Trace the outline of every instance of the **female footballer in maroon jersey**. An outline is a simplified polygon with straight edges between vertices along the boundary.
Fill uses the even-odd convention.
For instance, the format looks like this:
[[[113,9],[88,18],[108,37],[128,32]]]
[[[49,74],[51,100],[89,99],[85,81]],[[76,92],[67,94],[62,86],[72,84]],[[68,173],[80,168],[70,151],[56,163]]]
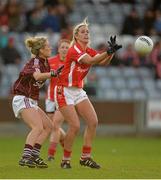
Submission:
[[[51,48],[48,41],[46,37],[33,37],[32,38],[28,38],[25,42],[30,51],[34,57],[27,62],[24,67],[20,73],[18,78],[13,86],[13,93],[14,95],[12,103],[13,110],[16,117],[22,118],[27,125],[31,128],[31,130],[26,139],[25,145],[21,160],[19,161],[19,165],[23,166],[34,167],[36,166],[42,168],[48,168],[47,164],[39,157],[40,153],[40,149],[42,144],[47,137],[51,130],[52,126],[46,114],[38,107],[37,102],[39,98],[39,90],[43,85],[46,79],[57,76],[60,73],[61,69],[60,67],[56,72],[50,70],[47,58],[51,55]]]
[[[66,58],[66,62],[63,70],[58,79],[57,85],[55,88],[55,94],[54,92],[56,104],[61,112],[68,123],[69,127],[66,134],[64,142],[64,155],[62,159],[61,166],[63,168],[71,168],[70,162],[73,143],[80,126],[79,115],[85,120],[86,124],[86,128],[84,134],[84,140],[82,150],[82,154],[80,160],[80,165],[87,166],[87,167],[99,169],[100,165],[95,162],[91,157],[92,142],[95,135],[96,129],[98,122],[97,116],[95,111],[85,92],[82,88],[83,88],[83,80],[87,74],[91,66],[92,65],[97,64],[104,65],[109,64],[115,52],[123,46],[116,44],[116,36],[110,38],[109,45],[106,52],[99,54],[93,49],[89,47],[89,32],[88,25],[86,21],[82,22],[84,23],[79,24],[74,28],[73,33],[73,40],[67,54]]]

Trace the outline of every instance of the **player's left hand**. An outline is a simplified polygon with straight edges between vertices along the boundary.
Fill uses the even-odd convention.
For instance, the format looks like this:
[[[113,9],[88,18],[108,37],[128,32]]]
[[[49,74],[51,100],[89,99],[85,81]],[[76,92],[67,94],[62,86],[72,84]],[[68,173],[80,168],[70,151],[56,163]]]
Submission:
[[[121,48],[122,48],[122,45],[118,45],[116,42],[116,34],[113,38],[113,36],[110,37],[110,41],[108,41],[108,50],[107,51],[108,55],[110,55],[114,53]]]

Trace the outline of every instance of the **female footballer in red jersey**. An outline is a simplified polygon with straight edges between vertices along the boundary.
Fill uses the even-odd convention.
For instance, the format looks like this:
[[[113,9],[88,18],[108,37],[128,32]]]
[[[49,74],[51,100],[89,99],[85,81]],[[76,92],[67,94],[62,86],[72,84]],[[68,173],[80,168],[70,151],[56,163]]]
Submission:
[[[66,58],[66,62],[63,70],[58,79],[57,85],[55,88],[55,100],[56,104],[63,115],[69,126],[65,137],[64,144],[64,153],[61,164],[61,168],[71,168],[70,162],[73,143],[77,133],[78,133],[80,126],[79,118],[78,115],[79,115],[85,120],[86,124],[86,128],[84,134],[84,140],[82,150],[82,154],[80,160],[80,165],[98,169],[100,168],[100,165],[95,162],[91,157],[92,141],[95,135],[96,129],[98,122],[97,116],[95,111],[83,88],[83,80],[87,74],[91,66],[97,64],[104,65],[109,64],[115,52],[123,46],[116,44],[116,36],[110,38],[108,42],[109,45],[106,52],[99,54],[93,49],[89,47],[89,31],[87,22],[86,20],[79,24],[74,28],[73,33],[73,40],[67,54]]]
[[[50,70],[47,58],[51,55],[51,48],[46,37],[35,37],[26,39],[26,45],[30,50],[34,57],[29,60],[25,65],[22,71],[20,72],[19,77],[14,84],[13,89],[13,93],[14,95],[12,103],[13,110],[16,117],[22,118],[27,125],[31,128],[31,130],[26,139],[25,145],[22,157],[20,161],[19,160],[19,165],[23,166],[34,167],[36,166],[42,168],[48,168],[47,164],[39,157],[40,153],[40,149],[42,144],[47,137],[51,130],[52,126],[50,121],[45,113],[38,107],[37,102],[39,98],[39,90],[43,85],[46,79],[53,77],[51,76],[56,76],[60,73],[61,69],[60,67],[56,72]]]
[[[58,78],[56,77],[54,77],[50,79],[50,83],[47,90],[47,94],[45,104],[47,114],[53,122],[54,127],[52,133],[51,131],[50,140],[50,144],[48,150],[48,159],[49,161],[54,160],[54,156],[57,148],[58,143],[60,142],[62,145],[63,146],[65,134],[64,130],[61,128],[60,128],[62,123],[64,120],[64,118],[60,112],[61,111],[56,111],[56,108],[54,100],[54,89],[56,85]],[[59,67],[64,65],[65,61],[65,59],[68,49],[69,49],[70,41],[66,39],[61,39],[58,44],[58,54],[55,56],[48,59],[49,64],[51,69],[54,70],[58,69]]]

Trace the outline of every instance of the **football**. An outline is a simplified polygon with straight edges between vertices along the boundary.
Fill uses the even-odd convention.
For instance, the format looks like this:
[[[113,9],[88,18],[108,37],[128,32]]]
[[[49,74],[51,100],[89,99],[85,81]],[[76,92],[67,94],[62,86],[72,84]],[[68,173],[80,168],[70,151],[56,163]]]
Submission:
[[[141,55],[146,55],[150,53],[152,51],[153,47],[153,42],[151,38],[147,36],[141,36],[137,38],[135,42],[135,45],[134,46],[137,53]]]

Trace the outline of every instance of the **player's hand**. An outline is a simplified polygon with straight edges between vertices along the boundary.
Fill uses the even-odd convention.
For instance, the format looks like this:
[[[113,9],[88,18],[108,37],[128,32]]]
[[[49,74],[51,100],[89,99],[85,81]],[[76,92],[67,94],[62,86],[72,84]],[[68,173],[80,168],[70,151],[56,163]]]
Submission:
[[[62,70],[64,67],[64,65],[60,66],[56,71],[57,75],[59,75],[62,71]]]
[[[61,73],[63,68],[64,68],[64,65],[60,66],[56,71],[52,70],[51,71],[51,77],[56,77]]]
[[[108,55],[110,55],[114,53],[121,48],[122,48],[122,45],[118,45],[116,42],[116,34],[113,38],[113,36],[110,37],[110,41],[108,41],[108,50],[107,51]]]

